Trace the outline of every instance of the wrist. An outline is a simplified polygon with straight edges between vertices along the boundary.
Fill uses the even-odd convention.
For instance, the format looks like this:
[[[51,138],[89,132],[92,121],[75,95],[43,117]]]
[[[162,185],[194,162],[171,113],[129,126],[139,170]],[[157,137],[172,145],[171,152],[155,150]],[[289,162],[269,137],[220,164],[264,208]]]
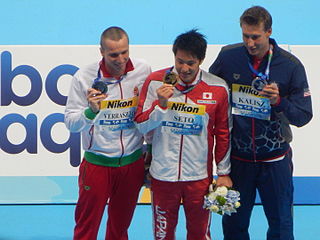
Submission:
[[[279,95],[275,103],[272,103],[271,106],[274,107],[279,105],[281,101],[281,97]]]
[[[165,109],[167,109],[168,105],[168,101],[167,100],[159,99],[159,100],[158,104],[160,108]]]
[[[84,113],[87,118],[91,120],[93,120],[99,112],[98,110],[98,112],[94,112],[91,108],[86,108],[88,109],[85,109]]]
[[[159,106],[162,108],[167,108],[168,102],[166,99],[159,99]]]

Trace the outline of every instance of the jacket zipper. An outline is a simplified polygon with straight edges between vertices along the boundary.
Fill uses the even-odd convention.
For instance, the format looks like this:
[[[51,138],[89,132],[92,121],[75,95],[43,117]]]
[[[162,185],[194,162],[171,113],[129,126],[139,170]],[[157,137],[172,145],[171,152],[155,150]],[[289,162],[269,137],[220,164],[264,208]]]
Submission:
[[[118,165],[121,166],[121,160],[124,154],[124,150],[123,137],[123,130],[120,130],[120,139],[121,147],[122,151],[119,159]],[[121,82],[119,82],[120,91],[121,95],[121,99],[123,99],[123,94]]]
[[[182,149],[183,145],[184,135],[181,135],[180,142],[180,146],[179,161],[179,169],[178,176],[178,180],[179,182],[181,177],[181,173],[182,157]],[[185,95],[185,103],[187,103],[187,92]]]
[[[182,155],[183,138],[183,135],[181,135],[180,143],[180,147],[179,160],[179,168],[178,177],[178,181],[180,181],[181,173],[181,169]]]
[[[253,154],[254,162],[256,162],[256,151],[255,136],[255,121],[253,117],[252,120],[252,146]]]
[[[90,141],[88,149],[90,150],[92,146],[93,139],[94,129],[94,125],[92,125],[89,131],[89,133],[91,137],[90,136]]]
[[[255,120],[256,119],[252,118],[252,146],[254,162],[257,162],[256,156],[256,152],[255,135]],[[253,64],[254,69],[258,70],[261,65],[262,61],[263,62],[264,58],[262,59],[261,60],[261,61],[255,61],[254,59]],[[255,75],[254,76],[255,78]]]

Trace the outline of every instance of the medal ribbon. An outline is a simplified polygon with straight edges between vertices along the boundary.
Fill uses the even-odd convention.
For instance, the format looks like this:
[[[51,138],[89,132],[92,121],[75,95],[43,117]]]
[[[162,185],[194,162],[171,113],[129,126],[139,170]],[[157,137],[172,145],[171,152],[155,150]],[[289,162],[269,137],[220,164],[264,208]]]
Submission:
[[[177,86],[177,85],[175,86],[177,90],[178,90],[182,93],[185,94],[189,92],[195,88],[200,82],[202,79],[202,72],[199,68],[200,74],[199,78],[195,84],[189,87],[186,87],[188,88],[184,90],[180,90]]]
[[[97,77],[98,78],[94,79],[94,82],[101,80],[103,80],[103,82],[109,85],[114,84],[116,84],[122,81],[123,80],[125,75],[123,75],[116,81],[107,81],[108,79],[112,80],[110,79],[114,79],[112,78],[101,78],[100,67],[99,68],[97,73]]]
[[[272,56],[273,56],[272,45],[270,45],[268,56],[268,61],[266,69],[264,74],[261,72],[259,72],[255,69],[254,68],[250,62],[249,60],[248,63],[250,69],[255,75],[263,80],[267,80],[268,81],[269,79],[270,67]]]

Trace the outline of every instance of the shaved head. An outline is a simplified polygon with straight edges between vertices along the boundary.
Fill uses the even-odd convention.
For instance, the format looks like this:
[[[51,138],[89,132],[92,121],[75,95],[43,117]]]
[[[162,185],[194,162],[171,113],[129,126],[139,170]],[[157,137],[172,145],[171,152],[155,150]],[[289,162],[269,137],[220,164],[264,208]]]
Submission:
[[[123,38],[126,37],[129,43],[129,39],[127,34],[122,28],[118,27],[109,27],[101,34],[100,43],[101,48],[103,49],[105,48],[104,44],[104,40],[107,39],[113,40],[114,41],[118,41]]]

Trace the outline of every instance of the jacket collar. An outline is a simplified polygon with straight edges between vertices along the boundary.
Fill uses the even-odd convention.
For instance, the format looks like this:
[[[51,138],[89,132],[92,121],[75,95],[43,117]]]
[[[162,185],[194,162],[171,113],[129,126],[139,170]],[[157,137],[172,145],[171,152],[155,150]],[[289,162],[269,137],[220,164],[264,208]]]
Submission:
[[[111,75],[106,68],[105,64],[104,63],[104,59],[102,59],[99,64],[101,72],[102,72],[103,77],[107,78],[111,78],[114,76],[111,76]],[[134,67],[132,62],[130,58],[129,58],[128,62],[127,62],[125,71],[123,75],[125,75],[129,72],[134,70]]]

